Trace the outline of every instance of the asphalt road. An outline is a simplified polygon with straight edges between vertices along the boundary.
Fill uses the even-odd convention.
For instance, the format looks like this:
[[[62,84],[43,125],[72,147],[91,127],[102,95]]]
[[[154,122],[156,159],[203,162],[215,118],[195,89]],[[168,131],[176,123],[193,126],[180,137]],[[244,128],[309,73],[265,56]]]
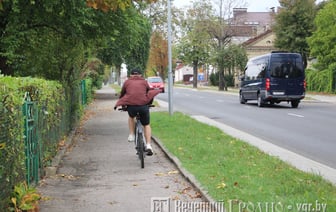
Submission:
[[[335,169],[336,163],[335,151],[336,147],[335,131],[336,109],[335,104],[317,101],[305,100],[300,103],[299,107],[295,109],[285,102],[281,103],[277,105],[258,108],[255,102],[251,101],[244,105],[240,104],[238,98],[238,94],[229,94],[224,92],[210,91],[198,91],[194,89],[174,88],[173,95],[173,110],[180,111],[192,115],[201,115],[245,132],[305,157]],[[158,95],[158,100],[168,101],[168,93]]]

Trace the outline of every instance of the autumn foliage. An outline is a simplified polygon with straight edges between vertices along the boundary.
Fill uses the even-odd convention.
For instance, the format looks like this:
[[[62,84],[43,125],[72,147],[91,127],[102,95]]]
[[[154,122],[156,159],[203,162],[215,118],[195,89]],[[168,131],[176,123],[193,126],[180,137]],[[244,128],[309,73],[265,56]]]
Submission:
[[[166,70],[168,66],[168,43],[161,33],[157,32],[153,32],[151,39],[151,45],[149,58],[147,68],[148,66],[149,71],[148,75],[155,75],[159,74],[162,78],[166,78],[165,77]]]
[[[134,3],[143,3],[141,2],[148,3],[153,3],[157,1],[155,0],[87,0],[86,2],[88,6],[93,8],[95,9],[99,9],[105,12],[109,11],[110,10],[114,11],[120,9],[124,10],[125,9],[130,6]]]

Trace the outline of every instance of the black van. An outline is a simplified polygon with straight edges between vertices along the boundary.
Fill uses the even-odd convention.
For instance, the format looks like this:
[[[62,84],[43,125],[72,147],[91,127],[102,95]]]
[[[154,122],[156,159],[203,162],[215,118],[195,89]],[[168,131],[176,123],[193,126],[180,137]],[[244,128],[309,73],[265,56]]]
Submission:
[[[240,103],[244,104],[249,100],[257,100],[258,106],[261,107],[267,103],[272,104],[284,101],[291,102],[291,107],[297,108],[300,102],[305,96],[305,90],[306,86],[305,77],[305,72],[302,58],[300,54],[296,53],[277,52],[273,52],[268,54],[252,58],[248,62],[245,69],[245,73],[241,80],[240,90],[239,93]]]

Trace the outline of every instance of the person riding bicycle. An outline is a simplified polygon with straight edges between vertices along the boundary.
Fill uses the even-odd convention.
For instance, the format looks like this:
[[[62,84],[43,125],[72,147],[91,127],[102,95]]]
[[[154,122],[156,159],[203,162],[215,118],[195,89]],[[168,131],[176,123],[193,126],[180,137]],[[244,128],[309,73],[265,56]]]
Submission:
[[[135,136],[135,118],[138,112],[140,115],[140,119],[141,123],[144,127],[144,131],[146,142],[146,151],[149,156],[153,155],[153,151],[150,143],[151,141],[151,134],[150,119],[149,106],[152,102],[155,96],[160,93],[160,90],[151,90],[146,80],[142,76],[142,72],[138,69],[133,69],[130,74],[129,79],[125,81],[122,87],[119,99],[114,107],[115,109],[119,106],[126,106],[129,116],[128,120],[129,130],[128,142],[134,142]]]

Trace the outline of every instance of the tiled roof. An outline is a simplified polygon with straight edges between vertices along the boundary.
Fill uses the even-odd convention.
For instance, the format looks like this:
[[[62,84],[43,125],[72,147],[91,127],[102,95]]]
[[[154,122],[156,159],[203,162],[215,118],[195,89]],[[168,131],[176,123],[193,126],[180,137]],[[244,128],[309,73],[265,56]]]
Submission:
[[[250,46],[248,45],[252,44],[257,41],[261,39],[267,35],[273,32],[271,31],[273,30],[268,30],[263,33],[244,42],[242,45],[245,46]]]

